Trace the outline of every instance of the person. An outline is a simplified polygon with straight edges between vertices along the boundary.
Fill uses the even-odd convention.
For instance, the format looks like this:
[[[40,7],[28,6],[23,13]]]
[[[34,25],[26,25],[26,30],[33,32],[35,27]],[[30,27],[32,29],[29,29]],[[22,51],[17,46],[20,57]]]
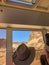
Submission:
[[[46,42],[45,43],[45,53],[48,64],[49,64],[49,33],[46,33],[45,36],[46,41],[45,39]]]
[[[33,62],[35,55],[35,48],[34,47],[30,47],[26,46],[23,42],[22,44],[18,46],[17,50],[14,52],[13,57],[13,61],[15,65],[29,65]]]
[[[49,65],[49,33],[46,33],[45,36],[45,55],[41,55],[40,59],[41,63],[41,65]]]

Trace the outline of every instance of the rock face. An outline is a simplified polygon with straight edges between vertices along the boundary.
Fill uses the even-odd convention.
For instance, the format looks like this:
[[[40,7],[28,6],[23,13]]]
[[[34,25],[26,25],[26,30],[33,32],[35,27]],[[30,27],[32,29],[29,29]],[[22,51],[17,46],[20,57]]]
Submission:
[[[0,65],[6,65],[6,40],[4,39],[0,39]]]
[[[0,48],[6,48],[6,40],[4,39],[0,39]]]
[[[37,60],[37,63],[41,63],[40,62],[40,56],[44,54],[45,54],[44,46],[44,42],[42,34],[42,32],[38,31],[32,31],[29,38],[28,43],[27,45],[31,47],[34,47],[36,49],[35,62],[36,63]],[[36,65],[36,64],[35,64],[35,65]],[[40,65],[40,64],[39,64],[39,65]]]
[[[42,34],[42,32],[38,31],[32,31],[30,34],[29,39],[27,43],[25,41],[24,43],[29,46],[33,47],[37,50],[45,49],[44,48],[44,42]],[[17,43],[13,43],[13,48],[17,48],[22,42],[15,42]]]
[[[39,50],[37,49],[43,49],[44,47],[44,43],[42,35],[43,34],[39,31],[32,31],[29,38],[28,43],[28,45],[35,47],[35,49]]]

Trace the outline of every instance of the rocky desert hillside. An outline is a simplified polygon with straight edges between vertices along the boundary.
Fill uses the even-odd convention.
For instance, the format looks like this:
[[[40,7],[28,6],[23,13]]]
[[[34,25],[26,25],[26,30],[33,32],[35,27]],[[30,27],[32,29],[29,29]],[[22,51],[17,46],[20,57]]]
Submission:
[[[6,48],[6,39],[0,39],[0,48]]]
[[[29,38],[28,43],[29,46],[31,46],[35,47],[36,50],[40,49],[38,50],[43,49],[44,49],[44,42],[42,34],[42,32],[38,31],[32,31]]]
[[[0,65],[6,65],[6,40],[4,39],[0,39]]]

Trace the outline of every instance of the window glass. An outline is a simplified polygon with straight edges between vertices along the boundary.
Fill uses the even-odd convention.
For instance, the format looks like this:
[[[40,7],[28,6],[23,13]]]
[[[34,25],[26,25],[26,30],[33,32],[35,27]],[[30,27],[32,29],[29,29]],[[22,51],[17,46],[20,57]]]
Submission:
[[[17,2],[23,4],[32,5],[33,1],[32,3],[32,0],[7,0],[8,2],[15,3]]]
[[[19,46],[22,42],[26,44],[28,43],[29,38],[31,31],[21,31],[17,30],[12,32],[12,36],[13,48],[16,47],[16,49],[18,45]]]
[[[42,33],[41,31],[32,31],[20,30],[13,30],[12,33],[12,43],[13,53],[14,55],[14,53],[17,49],[19,45],[23,43],[27,45],[29,47],[34,47],[36,52],[35,55],[35,59],[37,62],[38,63],[39,61],[39,65],[40,65],[40,57],[43,53],[44,55],[44,43]],[[13,61],[13,63],[14,63],[14,62]],[[32,64],[33,64],[33,63],[32,62]],[[36,65],[36,64],[35,63],[35,65]]]

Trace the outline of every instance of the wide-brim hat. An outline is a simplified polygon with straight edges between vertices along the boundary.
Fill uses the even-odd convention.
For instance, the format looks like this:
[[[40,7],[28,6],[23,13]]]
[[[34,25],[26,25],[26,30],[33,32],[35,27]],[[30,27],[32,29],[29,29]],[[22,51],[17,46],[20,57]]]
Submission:
[[[35,48],[33,47],[28,47],[24,44],[21,44],[14,53],[13,56],[13,61],[15,65],[30,65],[33,61],[35,57]]]
[[[46,39],[45,46],[46,49],[49,53],[49,33],[46,33],[45,36],[45,41]]]

